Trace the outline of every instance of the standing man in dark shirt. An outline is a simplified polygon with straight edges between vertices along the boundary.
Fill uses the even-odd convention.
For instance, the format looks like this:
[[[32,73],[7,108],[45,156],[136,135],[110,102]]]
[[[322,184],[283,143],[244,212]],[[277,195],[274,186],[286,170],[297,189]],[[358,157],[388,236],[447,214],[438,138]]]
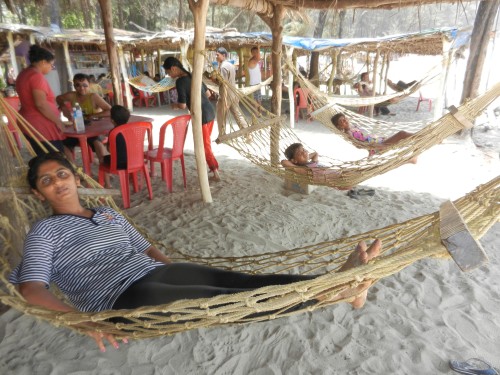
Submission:
[[[202,129],[206,161],[210,170],[213,174],[212,181],[220,181],[219,168],[218,162],[213,154],[211,146],[211,135],[214,123],[215,115],[214,109],[208,98],[210,94],[208,88],[202,83],[201,98],[202,120]],[[183,109],[187,108],[191,111],[191,104],[190,100],[191,94],[191,82],[192,78],[190,73],[185,69],[180,61],[173,57],[168,57],[164,62],[163,66],[166,72],[171,78],[176,79],[176,87],[178,95],[178,102],[173,104],[173,108]]]

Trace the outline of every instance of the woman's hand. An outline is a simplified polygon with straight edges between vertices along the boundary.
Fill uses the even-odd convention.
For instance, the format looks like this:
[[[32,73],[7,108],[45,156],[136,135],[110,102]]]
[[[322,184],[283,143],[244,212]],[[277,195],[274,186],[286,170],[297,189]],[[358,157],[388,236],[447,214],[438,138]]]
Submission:
[[[95,331],[86,331],[85,333],[89,336],[93,338],[96,342],[101,352],[106,352],[105,341],[106,339],[115,349],[119,349],[119,345],[117,341],[114,336],[112,334]],[[128,340],[127,338],[123,338],[121,339],[124,344],[128,344]]]

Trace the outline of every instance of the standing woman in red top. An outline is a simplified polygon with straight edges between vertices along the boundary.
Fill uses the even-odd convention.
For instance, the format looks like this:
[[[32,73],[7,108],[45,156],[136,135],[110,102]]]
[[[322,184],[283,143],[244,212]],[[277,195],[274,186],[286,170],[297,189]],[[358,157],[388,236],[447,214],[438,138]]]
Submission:
[[[18,76],[16,82],[16,90],[19,96],[21,104],[21,108],[19,112],[47,141],[41,139],[37,139],[50,151],[52,150],[47,143],[49,143],[56,147],[59,151],[63,152],[64,148],[63,141],[65,137],[63,133],[64,126],[61,120],[58,108],[55,100],[55,96],[47,81],[44,76],[53,70],[54,55],[51,52],[37,45],[32,45],[29,50],[29,54],[30,66],[24,69]],[[36,140],[26,134],[27,138],[37,155],[44,154],[43,149],[38,145]]]

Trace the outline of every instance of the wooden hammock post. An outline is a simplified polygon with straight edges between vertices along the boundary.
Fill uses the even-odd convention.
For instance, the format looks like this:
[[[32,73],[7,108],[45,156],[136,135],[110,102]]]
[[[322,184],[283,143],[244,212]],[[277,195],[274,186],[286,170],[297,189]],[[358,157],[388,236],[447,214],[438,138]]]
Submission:
[[[379,89],[378,91],[385,94],[386,90],[386,84],[383,88],[385,80],[387,79],[384,79],[385,75],[384,76],[386,63],[386,57],[384,53],[382,56],[382,63],[379,75],[380,81],[379,85]]]
[[[68,42],[64,40],[63,44],[64,56],[67,72],[69,78],[71,79],[73,78],[73,74],[70,57],[69,52]],[[65,91],[67,88],[66,86]]]
[[[7,34],[7,39],[9,47],[9,52],[11,63],[14,73],[15,77],[17,77],[19,73],[19,69],[17,63],[15,49],[13,38],[13,33],[9,31]]]
[[[123,78],[123,87],[126,100],[126,106],[131,112],[133,108],[133,104],[131,94],[129,87],[128,78],[128,74],[127,72],[123,49],[121,46],[118,46],[118,53],[120,62],[121,74]]]
[[[333,49],[331,53],[332,64],[330,76],[328,80],[328,84],[327,93],[333,93],[333,83],[335,78],[338,60],[339,55],[339,51],[337,49]]]
[[[292,128],[294,128],[295,121],[295,100],[293,92],[293,74],[291,69],[288,69],[288,85],[289,101],[289,105],[290,118],[289,120],[291,129]],[[287,61],[292,61],[293,51],[294,53],[294,49],[295,48],[291,47],[286,49]]]
[[[388,73],[390,65],[390,55],[391,55],[389,51],[387,51],[385,58],[386,58],[385,75],[385,79],[384,96],[387,92],[387,87]]]
[[[138,74],[142,74],[147,70],[146,66],[146,62],[144,56],[144,49],[141,49],[140,51],[141,63],[142,71]]]
[[[157,73],[162,79],[161,74],[162,63],[161,58],[161,52],[159,48],[158,48],[156,52],[157,52],[157,69],[158,69]],[[159,92],[156,94],[158,106],[159,108],[161,105],[161,97]]]
[[[101,11],[104,32],[106,43],[106,47],[108,55],[110,67],[114,96],[115,103],[121,105],[123,104],[122,93],[120,82],[120,77],[118,59],[118,55],[113,33],[112,11],[111,2],[106,0],[99,0]]]
[[[374,61],[372,81],[372,86],[373,90],[372,97],[376,96],[377,80],[377,76],[378,64],[380,55],[380,51],[377,49]],[[369,117],[373,117],[374,108],[374,104],[369,107]]]
[[[439,119],[442,115],[443,110],[444,106],[444,98],[446,89],[446,85],[447,77],[450,66],[451,55],[450,54],[451,43],[446,36],[442,36],[443,49],[442,58],[443,56],[442,68],[438,93],[439,93],[434,106],[434,110],[433,119],[435,120]]]
[[[273,16],[271,19],[272,43],[272,58],[273,80],[271,85],[273,93],[271,104],[271,112],[279,116],[281,113],[282,88],[281,67],[282,44],[283,34],[282,36],[283,27],[283,20],[285,12],[285,6],[277,4],[273,6],[274,11]],[[279,162],[279,152],[280,126],[273,126],[271,130],[270,155],[271,164],[276,166]],[[293,97],[293,92],[288,94]]]
[[[205,203],[211,203],[212,199],[208,179],[207,167],[205,157],[202,132],[201,105],[201,98],[200,94],[202,85],[202,79],[204,60],[204,56],[202,53],[205,49],[205,38],[206,22],[209,0],[189,0],[189,6],[193,14],[194,22],[194,41],[193,46],[194,54],[192,75],[191,92],[193,135],[197,169],[202,196]]]

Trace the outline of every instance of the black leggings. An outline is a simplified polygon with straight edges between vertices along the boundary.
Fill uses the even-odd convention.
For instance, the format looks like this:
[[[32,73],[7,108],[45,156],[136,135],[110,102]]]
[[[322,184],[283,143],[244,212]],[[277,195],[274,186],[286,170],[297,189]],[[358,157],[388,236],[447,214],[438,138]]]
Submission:
[[[231,271],[194,264],[186,263],[173,263],[158,268],[134,283],[123,292],[113,305],[113,309],[131,309],[144,306],[159,305],[182,299],[208,298],[219,295],[236,293],[253,290],[262,287],[272,285],[282,285],[312,279],[317,276],[307,275],[265,274],[254,275]]]

